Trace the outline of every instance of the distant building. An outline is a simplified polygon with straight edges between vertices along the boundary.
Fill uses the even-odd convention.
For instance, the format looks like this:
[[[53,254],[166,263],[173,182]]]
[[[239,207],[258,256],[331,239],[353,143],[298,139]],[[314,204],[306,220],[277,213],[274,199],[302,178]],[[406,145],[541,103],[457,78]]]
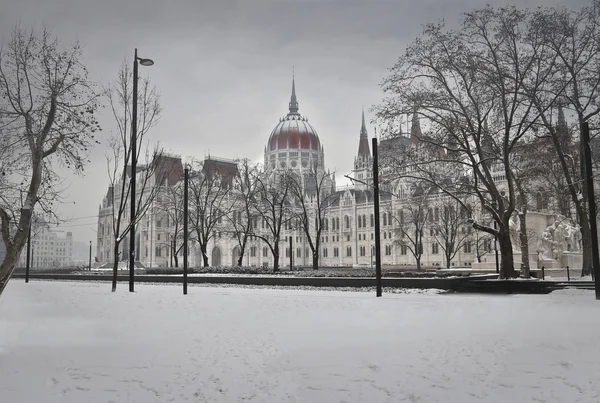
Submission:
[[[42,227],[37,231],[32,231],[31,248],[31,268],[48,269],[66,267],[73,264],[72,254],[73,252],[73,238],[71,232],[55,231],[50,230],[46,227]],[[17,266],[26,267],[27,251],[26,245],[21,252]]]

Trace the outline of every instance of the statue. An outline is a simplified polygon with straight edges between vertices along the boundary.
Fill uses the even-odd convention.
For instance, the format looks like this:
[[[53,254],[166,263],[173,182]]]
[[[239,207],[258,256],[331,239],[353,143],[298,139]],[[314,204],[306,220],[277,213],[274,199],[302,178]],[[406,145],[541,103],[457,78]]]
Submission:
[[[540,238],[538,249],[538,253],[541,259],[554,259],[560,261],[564,252],[575,252],[579,251],[579,247],[581,236],[579,226],[575,225],[571,220],[559,214],[554,223],[545,229]]]
[[[555,240],[555,234],[558,223],[555,221],[552,225],[548,226],[541,235],[538,250],[541,259],[557,259],[557,244]]]
[[[513,251],[521,252],[520,227],[520,221],[518,216],[512,216],[509,220],[509,232],[511,240]]]

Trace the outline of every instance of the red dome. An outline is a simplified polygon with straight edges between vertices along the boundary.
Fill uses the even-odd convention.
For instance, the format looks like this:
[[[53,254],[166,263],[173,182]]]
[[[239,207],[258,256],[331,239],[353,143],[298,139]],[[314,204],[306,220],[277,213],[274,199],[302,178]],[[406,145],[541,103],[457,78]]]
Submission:
[[[286,149],[320,150],[320,142],[316,132],[312,126],[308,123],[306,119],[299,114],[290,113],[285,117],[280,122],[274,129],[271,134],[267,146],[267,151],[288,150]]]

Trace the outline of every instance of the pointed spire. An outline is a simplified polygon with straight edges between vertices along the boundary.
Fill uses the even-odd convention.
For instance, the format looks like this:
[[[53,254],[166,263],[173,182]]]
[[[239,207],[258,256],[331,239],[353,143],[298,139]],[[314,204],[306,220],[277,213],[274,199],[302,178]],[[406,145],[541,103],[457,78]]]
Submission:
[[[558,116],[557,127],[560,129],[566,128],[567,126],[565,117],[562,105],[559,105],[558,110]]]
[[[295,89],[295,75],[293,71],[292,90],[291,99],[289,105],[289,112],[292,114],[297,114],[299,109],[299,107],[296,96]]]
[[[560,141],[561,145],[566,146],[570,140],[570,136],[568,127],[564,113],[562,105],[559,105],[558,110],[558,118],[556,128],[556,132]]]
[[[364,112],[364,108],[362,111],[362,123],[361,127],[359,145],[358,156],[369,157],[371,156],[369,144],[368,134],[366,128]]]
[[[368,133],[367,133],[365,121],[364,108],[362,110],[362,122],[360,134],[360,137],[368,137]]]
[[[419,143],[422,133],[419,119],[417,111],[417,110],[416,106],[413,112],[411,130],[410,134],[411,138],[411,144],[415,144]]]

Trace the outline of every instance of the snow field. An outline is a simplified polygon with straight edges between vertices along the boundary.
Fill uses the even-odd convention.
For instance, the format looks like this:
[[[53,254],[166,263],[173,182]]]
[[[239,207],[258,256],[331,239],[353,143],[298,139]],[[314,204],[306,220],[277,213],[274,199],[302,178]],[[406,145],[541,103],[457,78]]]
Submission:
[[[136,293],[128,293],[126,284],[119,284],[118,293],[110,293],[110,284],[32,281],[13,280],[0,298],[0,394],[2,402],[311,402],[600,402],[599,304],[590,291],[566,290],[547,295],[503,296],[444,294],[388,294],[376,299],[372,293],[354,292],[198,287],[190,286],[188,296],[181,295],[181,286],[137,284]]]

